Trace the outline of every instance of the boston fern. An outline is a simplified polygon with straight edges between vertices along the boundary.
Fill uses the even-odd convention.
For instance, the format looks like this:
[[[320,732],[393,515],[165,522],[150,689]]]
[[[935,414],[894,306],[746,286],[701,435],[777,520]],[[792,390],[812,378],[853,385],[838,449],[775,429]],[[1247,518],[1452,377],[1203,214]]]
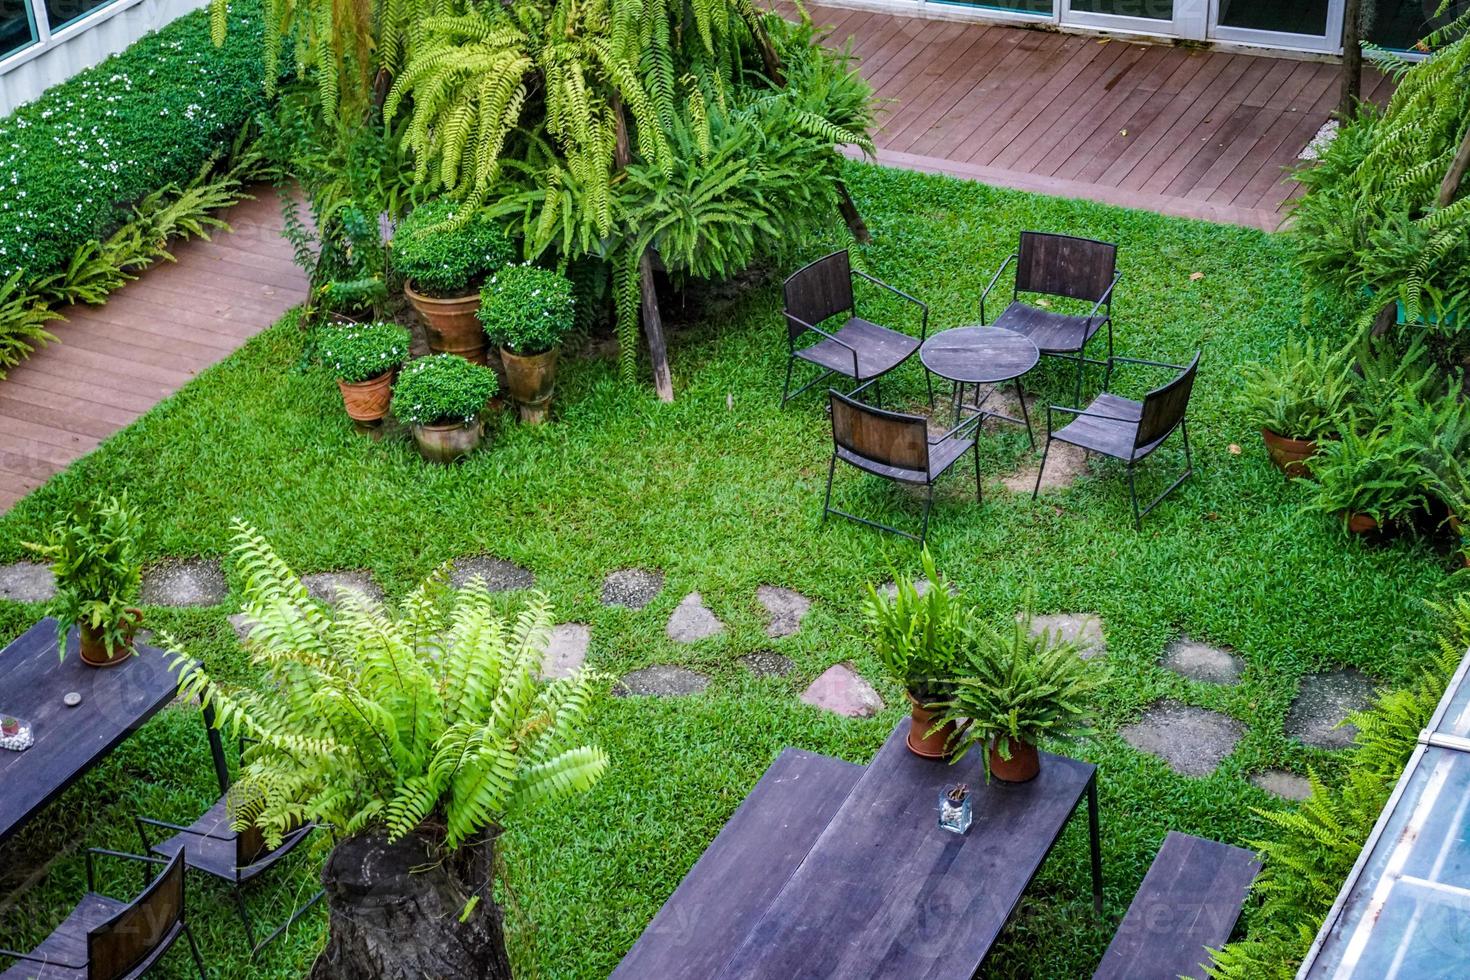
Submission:
[[[1347,420],[1355,390],[1348,352],[1334,353],[1327,344],[1313,340],[1292,338],[1284,345],[1273,362],[1246,364],[1243,369],[1245,376],[1240,398],[1241,405],[1260,426],[1287,438],[1315,440],[1331,434]]]
[[[394,385],[392,403],[393,414],[405,425],[430,425],[460,422],[468,423],[477,418],[498,389],[498,379],[490,368],[472,363],[454,354],[443,353],[415,359],[402,371]]]
[[[575,322],[575,306],[572,282],[560,273],[528,264],[507,266],[492,276],[482,291],[482,304],[478,314],[491,341],[517,355],[532,355],[547,352],[558,346]]]
[[[1403,520],[1426,509],[1434,474],[1423,465],[1421,446],[1390,421],[1361,434],[1349,428],[1341,429],[1339,438],[1323,440],[1312,466],[1312,477],[1308,482],[1316,491],[1311,507],[1322,512],[1346,517],[1356,514],[1368,516],[1381,525]]]
[[[73,626],[85,625],[97,630],[108,653],[126,645],[134,621],[127,610],[137,601],[141,584],[141,517],[124,495],[79,505],[70,514],[53,524],[43,543],[25,543],[26,548],[51,561],[57,589],[47,611],[58,620],[58,646],[64,653],[66,632]]]
[[[483,278],[509,263],[514,257],[513,248],[502,229],[487,214],[444,197],[415,208],[397,227],[391,245],[392,262],[396,270],[408,279],[413,288],[431,297],[457,297],[471,292]]]
[[[254,529],[236,521],[233,555],[244,581],[244,610],[253,623],[249,643],[253,661],[263,674],[261,687],[225,692],[186,654],[173,647],[181,692],[215,706],[221,726],[255,739],[229,797],[237,826],[255,824],[273,844],[305,820],[325,822],[342,838],[379,830],[391,841],[403,838],[427,822],[441,827],[443,846],[451,851],[496,831],[530,809],[585,791],[599,780],[609,762],[602,749],[581,743],[581,729],[593,695],[593,680],[585,673],[539,685],[536,676],[552,625],[551,609],[543,597],[535,597],[509,622],[482,581],[458,590],[449,588],[447,568],[441,568],[391,612],[356,592],[344,591],[334,610],[312,600],[301,582]]]
[[[400,367],[408,358],[410,342],[409,330],[386,321],[324,328],[318,341],[318,350],[322,363],[335,373],[338,378],[350,384],[364,382]]]
[[[938,575],[931,553],[924,549],[921,559],[928,589],[921,595],[915,580],[896,576],[892,597],[869,586],[862,610],[872,638],[874,651],[891,677],[919,702],[926,703],[946,695],[950,690],[949,681],[966,638],[969,615],[961,604],[951,593],[949,584]]]

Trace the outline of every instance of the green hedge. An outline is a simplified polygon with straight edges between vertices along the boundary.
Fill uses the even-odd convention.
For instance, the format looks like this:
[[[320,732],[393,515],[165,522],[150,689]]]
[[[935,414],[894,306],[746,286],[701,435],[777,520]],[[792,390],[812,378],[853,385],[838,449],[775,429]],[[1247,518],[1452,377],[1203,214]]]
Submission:
[[[238,0],[230,6],[232,24],[223,49],[211,44],[207,11],[194,12],[139,40],[125,51],[55,87],[0,120],[0,281],[20,269],[35,277],[63,267],[83,243],[104,237],[125,219],[130,205],[169,183],[188,181],[266,103],[261,82],[261,16],[259,0]]]

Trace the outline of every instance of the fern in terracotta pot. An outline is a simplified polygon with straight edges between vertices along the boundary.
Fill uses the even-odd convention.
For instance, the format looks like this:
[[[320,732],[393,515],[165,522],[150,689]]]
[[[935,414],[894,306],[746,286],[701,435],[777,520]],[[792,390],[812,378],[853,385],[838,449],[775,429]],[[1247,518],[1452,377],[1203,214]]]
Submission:
[[[554,390],[559,345],[575,323],[575,303],[572,281],[554,271],[527,264],[509,266],[494,274],[484,287],[479,315],[489,338],[499,346],[509,394],[519,404],[521,420],[536,423],[546,420]]]
[[[1334,435],[1339,425],[1350,419],[1355,393],[1349,351],[1332,352],[1326,345],[1310,339],[1289,339],[1273,361],[1243,366],[1244,381],[1239,402],[1259,427],[1272,462],[1289,477],[1302,477],[1308,473],[1308,461],[1316,454],[1319,440]]]

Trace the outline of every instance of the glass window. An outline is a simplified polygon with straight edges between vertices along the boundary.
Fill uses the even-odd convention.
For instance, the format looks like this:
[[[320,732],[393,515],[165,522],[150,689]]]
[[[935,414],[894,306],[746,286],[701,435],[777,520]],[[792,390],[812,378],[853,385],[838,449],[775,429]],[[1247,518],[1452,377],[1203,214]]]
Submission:
[[[1018,13],[1051,16],[1054,12],[1054,0],[939,0],[939,2],[951,2],[982,9],[1014,12]]]
[[[50,28],[53,33],[59,30],[67,24],[84,16],[94,10],[107,4],[110,0],[46,0],[45,7]]]
[[[1283,3],[1278,0],[1220,0],[1218,22],[1219,26],[1280,33],[1325,37],[1328,29],[1329,0],[1305,0],[1293,3]]]
[[[37,41],[37,35],[28,0],[0,0],[0,60]]]
[[[1426,36],[1470,10],[1470,0],[1457,0],[1451,2],[1443,15],[1436,16],[1442,0],[1377,0],[1377,3],[1364,3],[1364,36],[1368,41],[1385,48],[1397,50],[1421,49],[1421,43]]]
[[[1086,13],[1169,21],[1174,20],[1174,0],[1072,0],[1070,9],[1074,13]]]

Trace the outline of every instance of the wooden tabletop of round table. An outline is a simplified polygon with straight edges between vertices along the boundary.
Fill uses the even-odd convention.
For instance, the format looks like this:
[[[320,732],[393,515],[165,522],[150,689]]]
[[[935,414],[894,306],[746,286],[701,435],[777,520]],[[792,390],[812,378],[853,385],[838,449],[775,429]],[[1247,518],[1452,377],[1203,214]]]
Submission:
[[[1035,344],[1022,334],[1004,328],[989,326],[967,326],[946,330],[930,337],[921,346],[920,359],[927,369],[948,380],[968,384],[995,384],[1015,379],[1025,374],[1038,363],[1040,354]]]

